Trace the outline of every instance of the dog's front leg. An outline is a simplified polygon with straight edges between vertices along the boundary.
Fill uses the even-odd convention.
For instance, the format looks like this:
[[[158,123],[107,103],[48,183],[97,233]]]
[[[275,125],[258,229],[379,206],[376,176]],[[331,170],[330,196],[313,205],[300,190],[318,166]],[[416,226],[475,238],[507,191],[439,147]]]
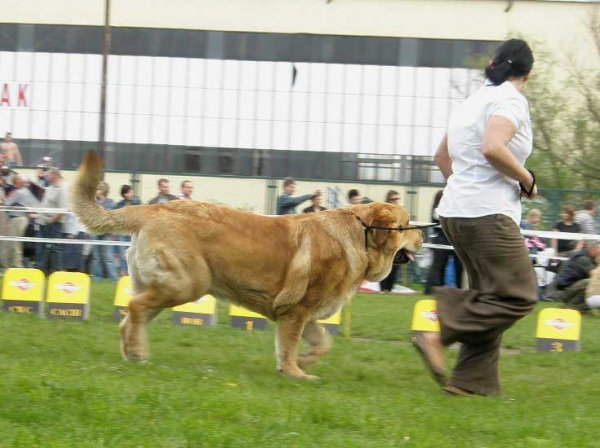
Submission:
[[[279,371],[290,377],[301,379],[321,379],[313,375],[307,375],[297,364],[299,342],[306,322],[299,315],[288,314],[277,318],[276,339],[276,347],[277,367]]]

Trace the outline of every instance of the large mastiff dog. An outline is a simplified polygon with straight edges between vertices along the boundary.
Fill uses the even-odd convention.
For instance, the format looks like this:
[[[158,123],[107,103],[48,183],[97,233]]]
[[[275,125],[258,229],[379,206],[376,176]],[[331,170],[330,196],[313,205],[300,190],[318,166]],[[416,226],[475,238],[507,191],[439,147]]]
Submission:
[[[125,359],[142,360],[147,359],[146,324],[164,309],[193,301],[208,293],[264,315],[276,323],[276,353],[278,370],[292,377],[306,379],[317,378],[306,374],[304,369],[330,350],[329,335],[316,321],[331,316],[356,292],[363,279],[378,281],[389,273],[396,253],[401,250],[409,257],[421,247],[422,239],[420,230],[396,231],[399,226],[407,227],[409,218],[404,208],[384,203],[374,203],[316,213],[273,217],[256,215],[213,204],[183,200],[153,205],[143,205],[107,211],[95,204],[94,195],[102,174],[102,163],[97,154],[92,151],[85,156],[72,189],[71,208],[91,233],[123,233],[132,235],[132,242],[127,254],[133,292],[128,315],[120,325],[122,355]],[[297,355],[301,337],[309,344],[307,353]],[[391,228],[395,230],[377,229],[364,230],[369,226]]]

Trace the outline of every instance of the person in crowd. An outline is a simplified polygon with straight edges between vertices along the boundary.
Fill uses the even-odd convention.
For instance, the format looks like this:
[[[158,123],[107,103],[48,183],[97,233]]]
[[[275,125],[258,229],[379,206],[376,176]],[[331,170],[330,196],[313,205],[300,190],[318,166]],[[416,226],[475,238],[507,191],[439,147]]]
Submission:
[[[63,180],[61,172],[59,168],[53,167],[48,170],[47,176],[49,184],[45,191],[40,207],[45,208],[56,209],[49,212],[40,214],[37,219],[40,226],[39,235],[43,238],[63,238],[64,234],[64,227],[66,220],[66,215],[62,210],[68,209],[68,190],[66,185]],[[36,252],[37,267],[47,275],[63,269],[63,256],[64,244],[60,243],[40,243]]]
[[[360,204],[367,204],[373,202],[373,200],[367,197],[365,197],[361,196],[359,191],[356,189],[350,189],[347,194],[349,204],[351,205]]]
[[[88,237],[87,230],[75,215],[71,213],[67,216],[66,229],[66,239],[81,240],[83,244],[65,244],[63,267],[65,271],[72,272],[80,272],[85,273],[89,272],[85,268],[83,252],[84,246],[84,240]]]
[[[395,262],[392,265],[391,270],[387,277],[379,282],[381,292],[383,293],[392,291],[396,281],[399,277],[401,273],[401,265]],[[386,195],[385,202],[390,204],[399,205],[400,197],[399,193],[394,190],[389,190]]]
[[[121,195],[123,199],[116,204],[115,209],[119,209],[128,206],[132,206],[141,205],[139,198],[135,197],[133,188],[129,185],[123,185],[121,188]],[[118,250],[120,263],[119,270],[121,277],[128,275],[128,267],[126,257],[127,246],[118,246]],[[119,241],[130,242],[132,238],[128,235],[119,235]],[[182,192],[183,190],[183,182],[182,184]],[[191,190],[190,192],[190,200],[191,198]]]
[[[181,184],[181,192],[179,196],[180,200],[181,199],[193,200],[192,196],[194,188],[194,186],[192,182],[188,180],[184,180]]]
[[[178,197],[170,193],[170,185],[169,180],[165,178],[162,178],[157,181],[159,191],[157,196],[150,200],[148,204],[158,204],[170,201],[179,199]]]
[[[600,309],[600,257],[596,255],[596,260],[595,260],[597,267],[590,272],[590,277],[589,281],[588,286],[585,292],[585,302],[587,306],[591,309]]]
[[[296,187],[296,181],[292,178],[285,178],[283,184],[283,193],[277,198],[276,213],[278,215],[297,214],[295,207],[306,201],[321,195],[319,190],[314,191],[312,194],[307,194],[296,197],[291,196],[295,193]]]
[[[593,200],[585,200],[583,204],[583,210],[578,211],[575,216],[575,222],[579,225],[581,229],[581,233],[588,234],[596,235],[596,226],[594,218],[596,206]]]
[[[25,180],[22,176],[18,175],[14,177],[14,188],[9,194],[4,203],[8,207],[12,208],[25,207],[39,207],[40,203],[27,187]],[[8,235],[15,237],[23,237],[29,224],[29,220],[32,215],[31,213],[14,211],[7,212],[9,220],[8,227]],[[8,266],[18,268],[24,267],[23,260],[23,241],[10,241],[9,245]]]
[[[537,230],[542,220],[542,214],[540,210],[536,208],[529,210],[526,216],[526,220],[521,222],[520,227],[524,230]],[[531,255],[534,255],[546,249],[546,243],[542,239],[537,236],[525,236],[525,243],[528,250]]]
[[[322,206],[322,204],[323,200],[322,195],[319,195],[314,197],[311,200],[311,206],[304,208],[302,212],[305,213],[320,212],[328,209]]]
[[[424,291],[425,294],[432,294],[433,287],[444,286],[445,274],[450,257],[453,257],[455,283],[458,289],[462,289],[463,266],[460,260],[457,256],[454,250],[438,249],[432,249],[433,254],[433,258],[428,275]],[[437,227],[432,229],[431,236],[431,241],[433,244],[450,246],[450,243],[446,237],[442,229]],[[435,195],[431,215],[431,223],[440,224],[438,208],[443,195],[443,190],[439,190]]]
[[[350,189],[347,195],[349,204],[351,205],[360,204],[362,199],[361,195],[357,189]]]
[[[552,231],[556,232],[575,233],[581,233],[581,228],[579,224],[575,222],[575,208],[570,205],[564,205],[561,210],[561,221],[555,224]],[[583,240],[578,241],[574,240],[558,239],[555,238],[551,240],[552,249],[557,256],[569,258],[573,253],[579,251],[583,246]]]
[[[558,273],[552,283],[548,288],[548,293],[551,299],[558,302],[563,302],[566,308],[575,309],[582,312],[588,311],[589,307],[586,301],[586,289],[588,289],[590,276],[593,270],[596,269],[600,260],[600,241],[594,240],[589,240],[585,243],[584,248],[574,253],[567,261],[562,264]]]
[[[112,247],[105,245],[94,245],[92,250],[93,264],[93,276],[94,280],[98,281],[108,277],[112,282],[117,282],[117,276]],[[109,211],[114,208],[113,200],[108,197],[110,190],[109,185],[105,182],[99,182],[96,192],[96,203],[101,207]],[[91,240],[102,241],[113,241],[113,235],[109,233],[100,235],[94,235]]]
[[[537,193],[535,177],[523,166],[533,147],[528,102],[521,92],[526,84],[533,65],[533,54],[527,43],[519,39],[510,39],[499,46],[485,71],[485,84],[454,109],[434,159],[447,181],[438,211],[442,228],[468,273],[470,290],[442,287],[435,289],[440,332],[425,332],[415,335],[414,344],[439,385],[448,393],[460,396],[501,394],[498,364],[503,333],[517,321],[531,312],[537,301],[537,283],[519,227],[521,216],[521,197],[532,199]],[[449,381],[444,366],[444,348],[456,342],[462,343]]]
[[[23,166],[23,159],[17,144],[13,140],[11,132],[7,132],[5,136],[4,140],[0,145],[0,151],[2,162],[5,165],[9,167],[19,166]]]

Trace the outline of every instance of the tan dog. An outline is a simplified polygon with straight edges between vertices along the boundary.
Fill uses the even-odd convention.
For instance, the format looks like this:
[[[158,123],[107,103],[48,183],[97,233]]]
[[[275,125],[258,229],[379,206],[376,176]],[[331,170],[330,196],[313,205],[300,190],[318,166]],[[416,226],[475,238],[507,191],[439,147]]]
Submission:
[[[384,203],[374,203],[310,214],[279,216],[262,216],[212,204],[190,201],[173,201],[161,204],[130,207],[108,211],[95,204],[93,197],[101,177],[101,159],[93,152],[86,155],[73,186],[71,200],[72,210],[92,233],[124,233],[132,235],[132,242],[127,254],[133,292],[128,315],[121,323],[121,350],[125,359],[143,360],[147,358],[146,324],[164,309],[193,301],[208,293],[259,313],[276,322],[276,352],[279,371],[296,378],[315,378],[302,370],[330,350],[329,334],[315,321],[331,316],[356,292],[363,279],[377,281],[389,274],[395,253],[401,249],[409,255],[421,249],[422,239],[420,230],[404,231],[373,229],[365,233],[364,226],[394,227],[408,226],[409,217],[402,207]],[[311,346],[306,353],[298,356],[298,349],[301,337]]]

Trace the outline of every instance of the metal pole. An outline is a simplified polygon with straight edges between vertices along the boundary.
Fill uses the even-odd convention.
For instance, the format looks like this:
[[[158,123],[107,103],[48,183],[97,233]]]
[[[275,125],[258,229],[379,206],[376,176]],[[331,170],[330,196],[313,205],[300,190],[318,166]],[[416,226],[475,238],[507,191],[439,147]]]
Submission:
[[[111,40],[110,27],[110,0],[105,0],[105,11],[104,30],[103,51],[101,95],[99,130],[99,152],[103,162],[105,159],[105,139],[106,117],[106,104],[107,82],[108,57],[110,53]]]

